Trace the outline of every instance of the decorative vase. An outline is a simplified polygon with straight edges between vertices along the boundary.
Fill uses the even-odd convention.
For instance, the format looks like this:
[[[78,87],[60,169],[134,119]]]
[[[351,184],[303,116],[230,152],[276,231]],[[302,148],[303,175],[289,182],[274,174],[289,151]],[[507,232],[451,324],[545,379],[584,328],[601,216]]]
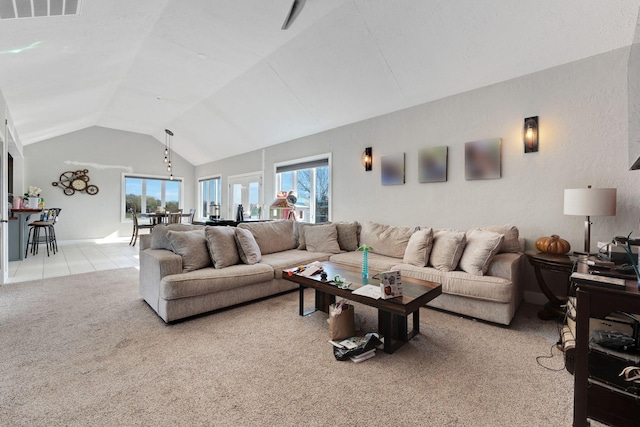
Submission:
[[[364,279],[368,279],[369,275],[368,270],[368,251],[364,249],[363,253],[362,266],[362,278]]]
[[[38,197],[29,197],[28,199],[28,203],[29,209],[38,209],[39,199]]]

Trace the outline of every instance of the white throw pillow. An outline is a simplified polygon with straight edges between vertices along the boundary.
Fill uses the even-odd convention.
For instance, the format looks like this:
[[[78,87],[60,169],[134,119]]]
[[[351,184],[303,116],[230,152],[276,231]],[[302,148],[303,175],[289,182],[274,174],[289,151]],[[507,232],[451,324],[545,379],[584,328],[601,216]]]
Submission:
[[[413,265],[420,267],[426,267],[432,247],[433,239],[433,231],[431,227],[414,232],[411,236],[404,254],[403,263]]]
[[[470,274],[481,276],[487,272],[489,266],[495,255],[500,250],[504,238],[503,234],[477,229],[473,229],[466,232],[466,246],[463,254],[460,260],[460,268]]]
[[[360,238],[360,244],[373,247],[374,253],[402,259],[411,236],[414,230],[407,227],[401,227],[393,226],[371,222],[366,222],[362,227]]]
[[[455,270],[463,253],[466,242],[465,231],[445,230],[440,230],[434,234],[433,245],[429,261],[429,265],[442,271],[450,271]]]

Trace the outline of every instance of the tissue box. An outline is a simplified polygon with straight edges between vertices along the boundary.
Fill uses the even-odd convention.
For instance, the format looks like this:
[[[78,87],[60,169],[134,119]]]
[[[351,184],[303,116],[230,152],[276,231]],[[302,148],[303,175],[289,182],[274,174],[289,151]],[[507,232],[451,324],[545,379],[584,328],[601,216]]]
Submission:
[[[388,299],[397,297],[402,296],[403,292],[402,288],[401,275],[400,271],[389,271],[385,272],[381,272],[379,275],[380,283],[381,298]]]

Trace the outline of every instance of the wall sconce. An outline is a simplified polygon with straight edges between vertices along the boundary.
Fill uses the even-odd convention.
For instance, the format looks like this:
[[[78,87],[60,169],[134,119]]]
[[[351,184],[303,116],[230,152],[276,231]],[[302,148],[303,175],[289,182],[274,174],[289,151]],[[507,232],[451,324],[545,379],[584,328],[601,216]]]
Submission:
[[[361,159],[365,169],[365,171],[371,171],[372,169],[372,147],[366,147],[362,155]]]
[[[523,134],[524,150],[525,153],[538,152],[538,116],[526,118],[525,117],[524,124]]]

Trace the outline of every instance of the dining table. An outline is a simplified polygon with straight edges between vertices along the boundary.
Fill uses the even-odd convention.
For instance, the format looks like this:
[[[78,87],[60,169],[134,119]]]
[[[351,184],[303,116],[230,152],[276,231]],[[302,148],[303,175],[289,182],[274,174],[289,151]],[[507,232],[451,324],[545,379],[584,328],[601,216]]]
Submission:
[[[158,212],[151,212],[147,213],[142,213],[138,216],[142,217],[146,217],[151,219],[152,224],[156,225],[160,224],[167,223],[170,212],[166,212],[162,213]],[[189,213],[182,213],[178,215],[182,218],[188,218],[192,215]]]

